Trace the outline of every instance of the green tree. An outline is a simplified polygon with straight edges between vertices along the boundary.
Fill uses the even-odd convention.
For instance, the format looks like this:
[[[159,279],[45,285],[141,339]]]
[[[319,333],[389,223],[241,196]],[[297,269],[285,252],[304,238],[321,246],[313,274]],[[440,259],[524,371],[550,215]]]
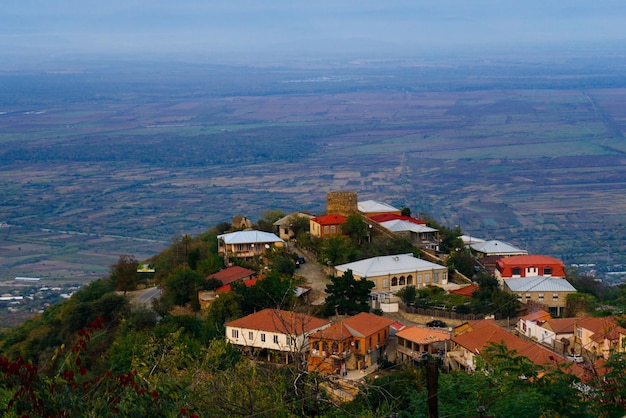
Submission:
[[[406,286],[396,293],[396,295],[400,297],[403,302],[406,306],[410,306],[413,305],[416,299],[417,293],[415,286]]]
[[[322,240],[320,247],[320,252],[318,257],[322,263],[334,266],[348,261],[350,257],[349,256],[354,253],[354,248],[351,244],[351,242],[346,236],[332,236]]]
[[[284,217],[286,215],[282,211],[278,210],[267,210],[261,213],[261,217],[258,221],[256,227],[260,230],[268,232],[274,232],[274,222]]]
[[[295,214],[290,216],[288,220],[289,226],[295,237],[297,238],[306,233],[310,231],[310,222],[309,218]]]
[[[115,286],[115,290],[123,291],[125,295],[127,291],[131,291],[136,289],[139,279],[139,275],[137,271],[139,263],[134,256],[128,255],[121,255],[116,263],[111,266],[111,279]]]
[[[370,290],[375,286],[374,282],[365,279],[359,280],[355,279],[351,270],[347,270],[343,275],[330,277],[331,283],[326,285],[326,311],[327,315],[337,314],[347,314],[352,315],[361,312],[369,312],[370,308],[369,303]]]
[[[198,291],[202,289],[205,283],[205,277],[185,266],[174,271],[165,281],[162,298],[168,303],[172,305],[184,306],[189,303],[193,310],[199,310],[199,303],[197,295]]]
[[[352,214],[347,217],[346,222],[342,226],[342,231],[349,236],[352,242],[353,246],[357,247],[362,245],[362,243],[366,240],[367,236],[367,225],[364,223],[362,215],[357,213],[358,214]]]

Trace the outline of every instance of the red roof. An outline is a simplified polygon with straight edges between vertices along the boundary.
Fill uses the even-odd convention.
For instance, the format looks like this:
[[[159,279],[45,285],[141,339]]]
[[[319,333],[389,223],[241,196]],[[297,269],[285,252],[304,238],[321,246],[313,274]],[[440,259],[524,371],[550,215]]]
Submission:
[[[215,278],[221,281],[224,286],[240,279],[245,279],[249,278],[257,272],[243,267],[238,266],[234,266],[222,270],[216,273],[207,276],[207,279]]]
[[[623,329],[617,324],[616,320],[612,317],[597,318],[593,317],[586,317],[578,320],[577,326],[587,330],[593,332],[591,339],[597,342],[602,340],[605,338],[609,340],[615,340],[619,339],[619,331]]]
[[[392,213],[385,213],[379,215],[371,216],[370,219],[378,223],[394,220],[402,220],[414,223],[420,225],[425,225],[426,223],[420,220],[413,218],[409,216],[405,216]]]
[[[518,256],[505,257],[498,260],[497,263],[500,266],[509,266],[513,267],[526,266],[551,265],[555,265],[564,266],[564,263],[560,260],[552,257],[541,255],[516,255]]]
[[[533,321],[546,321],[550,319],[551,317],[549,313],[545,311],[541,310],[537,310],[537,311],[532,312],[520,318],[520,319],[524,320]]]
[[[471,284],[455,290],[452,290],[448,293],[464,296],[471,297],[473,293],[479,289],[479,288],[478,284],[473,283]]]
[[[300,335],[325,326],[329,324],[329,321],[317,318],[304,314],[281,310],[271,309],[266,309],[247,316],[227,323],[226,326],[230,327],[250,329],[269,332]]]
[[[445,341],[450,339],[450,333],[429,328],[417,327],[412,326],[408,326],[396,333],[396,336],[419,344],[428,344],[441,341]]]
[[[544,328],[551,329],[555,334],[568,333],[574,334],[575,323],[578,322],[579,318],[554,318],[556,319],[551,319],[547,321],[542,325]]]
[[[524,356],[537,365],[561,364],[569,366],[568,372],[582,378],[584,377],[584,369],[578,365],[572,364],[559,355],[536,343],[522,339],[516,336],[497,325],[493,320],[483,320],[481,321],[472,321],[471,324],[473,329],[463,334],[453,337],[452,341],[473,353],[478,355],[492,343],[500,344],[504,343],[509,350],[515,350],[517,355]]]
[[[313,218],[310,220],[316,223],[322,225],[339,225],[345,223],[348,217],[338,214],[327,214],[329,215],[324,215]]]
[[[330,327],[311,335],[312,338],[316,338],[339,341],[353,336],[355,337],[364,338],[374,334],[387,327],[389,327],[397,321],[373,314],[363,312],[335,324]]]

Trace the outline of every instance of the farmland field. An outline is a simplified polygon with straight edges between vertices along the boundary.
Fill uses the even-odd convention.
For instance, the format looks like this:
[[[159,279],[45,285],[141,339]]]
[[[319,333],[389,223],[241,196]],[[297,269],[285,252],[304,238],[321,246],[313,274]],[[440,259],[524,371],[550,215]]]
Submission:
[[[505,240],[532,252],[555,256],[569,263],[595,263],[618,270],[626,260],[626,142],[622,134],[626,125],[626,89],[622,89],[624,62],[617,62],[606,75],[561,69],[556,77],[550,64],[529,70],[511,63],[506,71],[488,65],[434,69],[418,67],[331,68],[310,70],[164,66],[160,70],[107,68],[61,75],[56,73],[0,73],[0,224],[0,281],[20,275],[91,280],[103,275],[120,254],[134,254],[142,260],[164,248],[176,234],[196,234],[237,214],[256,219],[266,209],[323,213],[326,191],[357,190],[360,199],[373,199],[411,208],[414,214],[424,213],[449,226],[459,225],[473,236]]]

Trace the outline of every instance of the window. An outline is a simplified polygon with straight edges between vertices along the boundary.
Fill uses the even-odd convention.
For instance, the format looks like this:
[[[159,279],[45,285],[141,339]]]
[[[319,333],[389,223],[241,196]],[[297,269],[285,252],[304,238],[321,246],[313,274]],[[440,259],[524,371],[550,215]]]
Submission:
[[[544,267],[543,270],[543,275],[546,276],[550,276],[552,273],[552,268],[550,267]]]
[[[266,333],[262,333],[261,336],[261,342],[265,342],[266,341],[265,334]]]
[[[421,275],[417,275],[417,283],[422,283],[422,275],[420,274]]]
[[[239,334],[238,330],[233,329],[231,332],[232,338],[238,339],[239,335]]]
[[[397,277],[393,277],[391,280],[391,284],[392,286],[396,286],[398,285],[398,281]]]
[[[273,338],[273,340],[274,344],[278,344],[278,335],[274,335]]]
[[[408,275],[407,278],[407,285],[413,285],[413,279],[412,275]]]
[[[383,288],[385,288],[389,287],[389,279],[385,278],[384,280],[383,278]]]
[[[380,343],[381,337],[380,339],[380,335],[378,332],[377,337],[377,343]]]
[[[560,296],[556,293],[555,293],[552,295],[553,301],[558,301],[559,297]]]
[[[582,338],[582,328],[578,327],[576,328],[577,336],[578,338]]]
[[[436,283],[440,282],[439,281],[439,272],[434,272],[433,275],[433,281]]]
[[[249,340],[253,340],[254,339],[254,335],[253,332],[249,332]]]
[[[531,295],[530,293],[526,293],[525,298],[526,296],[526,300],[527,300],[531,299]]]
[[[286,335],[285,337],[285,341],[287,345],[290,345],[291,343],[291,339],[289,335]]]
[[[517,297],[520,302],[522,299],[522,294],[518,294]]]
[[[335,227],[334,225],[330,227],[331,233],[335,234],[336,232],[336,225]]]
[[[328,226],[324,226],[324,233],[327,234],[329,233],[329,228]]]
[[[542,302],[544,299],[544,294],[539,294],[538,297],[538,301]]]
[[[430,274],[428,273],[426,274],[425,275],[425,282],[430,282]]]
[[[517,267],[513,267],[515,268],[512,268],[512,276],[520,276],[521,274],[521,268]]]
[[[401,276],[399,280],[399,285],[403,286],[404,285],[406,284],[406,280],[404,276]]]

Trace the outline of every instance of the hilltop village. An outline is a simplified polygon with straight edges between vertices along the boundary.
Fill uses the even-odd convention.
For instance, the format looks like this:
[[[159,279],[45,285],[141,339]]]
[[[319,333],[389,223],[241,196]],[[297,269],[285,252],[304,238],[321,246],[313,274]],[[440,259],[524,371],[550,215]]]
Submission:
[[[267,212],[257,223],[239,215],[197,237],[179,236],[168,249],[141,264],[131,256],[122,256],[111,268],[111,275],[76,292],[67,301],[46,310],[44,314],[2,335],[1,380],[6,408],[21,413],[33,408],[43,415],[72,411],[90,401],[107,410],[165,415],[172,411],[180,416],[217,416],[225,413],[241,416],[377,416],[401,413],[410,416],[432,416],[434,410],[492,413],[496,416],[535,416],[539,408],[548,416],[613,416],[624,407],[623,373],[626,368],[626,328],[619,308],[624,296],[616,297],[616,306],[600,305],[588,291],[591,281],[567,271],[563,262],[547,255],[534,254],[503,241],[464,235],[458,227],[450,229],[425,216],[413,217],[409,208],[399,208],[372,200],[361,201],[355,192],[328,192],[325,214]],[[57,356],[72,339],[74,345],[60,364]],[[39,366],[27,380],[21,379],[29,364]],[[57,403],[38,402],[46,397],[59,398]],[[516,409],[521,401],[529,410],[525,414]],[[62,393],[74,394],[70,405]],[[552,396],[557,388],[568,396]],[[23,403],[8,401],[12,395]]]

